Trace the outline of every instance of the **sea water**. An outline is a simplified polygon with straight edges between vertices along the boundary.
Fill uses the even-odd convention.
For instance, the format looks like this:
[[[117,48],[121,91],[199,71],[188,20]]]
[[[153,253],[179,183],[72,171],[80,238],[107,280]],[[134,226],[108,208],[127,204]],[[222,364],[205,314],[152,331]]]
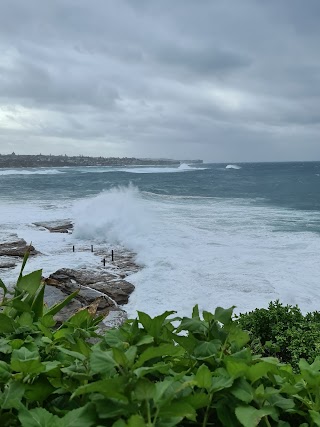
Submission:
[[[140,310],[156,315],[166,310],[175,310],[181,315],[189,315],[193,306],[199,304],[200,309],[213,310],[216,306],[229,307],[234,305],[238,313],[266,306],[270,301],[278,299],[284,303],[298,304],[304,312],[320,309],[320,162],[300,163],[263,163],[186,165],[162,167],[151,166],[129,167],[85,167],[10,169],[0,169],[0,241],[11,240],[14,233],[32,243],[42,254],[30,259],[26,271],[42,268],[45,276],[62,267],[73,268],[100,265],[101,260],[89,251],[92,244],[108,251],[124,247],[136,253],[136,260],[143,268],[128,279],[136,288],[125,308],[132,317]],[[70,219],[74,224],[73,235],[50,233],[35,226],[33,222],[59,220]],[[0,270],[0,276],[6,282],[13,282],[19,271],[19,266],[12,270]],[[77,251],[71,252],[74,244]]]

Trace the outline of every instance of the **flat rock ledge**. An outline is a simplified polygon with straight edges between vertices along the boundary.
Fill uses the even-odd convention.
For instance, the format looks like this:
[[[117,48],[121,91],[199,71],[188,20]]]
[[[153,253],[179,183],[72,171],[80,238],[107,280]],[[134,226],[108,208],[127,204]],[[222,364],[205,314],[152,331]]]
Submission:
[[[127,318],[127,313],[121,306],[128,303],[129,296],[136,288],[124,278],[129,275],[138,271],[142,268],[135,263],[135,254],[122,249],[118,248],[114,252],[114,261],[110,261],[110,254],[101,249],[95,250],[95,254],[106,261],[108,270],[104,267],[72,269],[66,268],[60,269],[43,280],[46,284],[45,295],[45,302],[49,307],[63,300],[74,291],[79,290],[77,296],[54,317],[59,324],[65,321],[78,311],[87,308],[105,317],[99,326],[101,331],[115,327],[119,327]],[[0,244],[0,269],[10,269],[16,267],[29,249],[31,257],[40,253],[34,247],[16,235],[11,235],[8,240]],[[33,224],[54,233],[72,233],[73,225],[69,220],[35,223]]]
[[[93,271],[85,268],[77,270],[64,268],[57,271],[44,280],[46,284],[45,301],[50,306],[62,300],[75,291],[80,290],[77,295],[56,317],[57,322],[62,322],[68,319],[74,313],[88,306],[94,306],[96,310],[96,314],[104,316],[103,324],[100,325],[102,329],[120,326],[127,318],[126,312],[119,306],[128,302],[129,296],[134,291],[134,285],[114,274],[107,272],[102,269],[97,269]]]
[[[45,229],[52,233],[68,233],[68,234],[72,233],[73,227],[73,223],[70,221],[66,220],[62,220],[60,221],[39,222],[34,222],[33,224],[38,227],[41,228]]]
[[[9,242],[1,243],[0,246],[0,268],[11,268],[15,267],[18,262],[21,262],[21,257],[22,259],[29,248],[31,257],[39,253],[32,245],[28,245],[26,241],[17,237],[15,240]]]

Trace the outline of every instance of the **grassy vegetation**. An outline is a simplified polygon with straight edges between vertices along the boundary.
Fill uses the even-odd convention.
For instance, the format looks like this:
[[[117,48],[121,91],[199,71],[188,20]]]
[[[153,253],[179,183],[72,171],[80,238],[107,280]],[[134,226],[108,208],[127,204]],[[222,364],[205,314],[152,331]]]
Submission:
[[[166,312],[154,319],[139,311],[137,319],[127,321],[121,328],[110,330],[100,337],[96,331],[100,319],[95,317],[95,306],[78,312],[58,328],[52,318],[69,300],[48,309],[43,304],[44,285],[41,281],[41,270],[24,276],[23,267],[14,291],[10,294],[4,284],[0,283],[4,293],[0,309],[0,426],[82,427],[99,426],[129,427],[214,426],[280,426],[320,426],[320,357],[311,362],[303,359],[299,362],[299,372],[293,372],[291,365],[281,363],[275,357],[263,357],[254,353],[249,335],[243,328],[252,330],[254,323],[251,316],[236,321],[232,320],[233,309],[216,308],[214,313],[202,312],[195,307],[190,318],[175,317],[175,312]],[[261,337],[261,348],[265,348],[272,326],[271,318],[268,332]],[[254,334],[265,333],[262,319]],[[302,315],[300,322],[308,321]]]

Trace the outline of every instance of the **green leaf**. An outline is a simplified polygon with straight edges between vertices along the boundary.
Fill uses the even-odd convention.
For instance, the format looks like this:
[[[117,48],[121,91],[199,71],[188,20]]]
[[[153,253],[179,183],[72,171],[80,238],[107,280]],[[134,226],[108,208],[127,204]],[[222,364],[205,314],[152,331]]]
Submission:
[[[141,366],[147,361],[152,359],[161,357],[166,356],[181,356],[183,355],[185,351],[181,347],[172,345],[173,344],[164,344],[157,347],[151,347],[145,350],[141,355],[137,361],[135,365],[135,367],[139,367]]]
[[[238,378],[246,374],[249,368],[249,366],[245,363],[232,358],[233,357],[229,357],[225,359],[225,361],[226,367],[229,374],[231,376],[234,378]]]
[[[33,297],[35,295],[41,284],[42,274],[42,270],[38,270],[23,276],[18,280],[17,287],[20,291],[26,291],[29,295],[29,297]]]
[[[209,390],[212,384],[212,376],[211,372],[207,366],[203,364],[203,365],[200,366],[197,372],[195,377],[198,387],[207,389],[208,390]]]
[[[43,408],[37,408],[29,410],[24,408],[19,411],[18,417],[23,427],[62,427],[60,423],[60,419]]]
[[[206,341],[202,342],[199,344],[197,346],[194,350],[194,354],[196,358],[202,360],[210,358],[215,356],[219,351],[221,347],[221,342],[218,340],[214,340],[212,341]]]
[[[54,320],[52,315],[50,315],[46,314],[39,318],[39,323],[45,327],[46,328],[51,328],[56,325],[56,321]]]
[[[32,307],[31,307],[34,313],[34,316],[35,320],[43,316],[44,303],[44,299],[45,285],[42,285],[36,297],[33,302]]]
[[[293,399],[289,399],[284,397],[279,394],[275,394],[268,397],[268,401],[273,405],[278,407],[286,411],[289,409],[293,409],[295,407],[295,403]]]
[[[118,365],[123,367],[127,366],[128,362],[128,360],[123,351],[122,351],[117,348],[113,348],[112,350],[114,359]]]
[[[189,331],[193,333],[196,333],[205,335],[208,329],[207,325],[204,322],[197,318],[191,318],[184,317],[176,331],[179,332],[185,330]]]
[[[230,377],[224,376],[220,376],[216,377],[213,377],[212,384],[210,391],[216,392],[232,386],[233,385],[234,379]]]
[[[0,338],[0,353],[7,354],[11,353],[12,352],[12,348],[11,341],[7,339],[3,338]]]
[[[61,427],[89,427],[97,425],[96,422],[96,418],[93,406],[92,404],[88,404],[80,408],[69,411],[60,421]]]
[[[144,378],[140,378],[142,379],[139,379],[136,385],[134,390],[134,394],[136,399],[141,401],[144,400],[148,400],[153,398],[155,393],[155,384],[148,380]]]
[[[139,320],[144,327],[148,334],[156,338],[160,336],[161,330],[167,317],[172,314],[177,313],[174,311],[167,311],[160,315],[155,317],[156,318],[151,318],[148,314],[141,312],[138,311],[139,319]]]
[[[309,409],[309,413],[313,422],[314,422],[316,426],[320,426],[320,415],[318,411],[310,410]]]
[[[24,255],[23,261],[22,264],[19,275],[17,283],[18,284],[22,277],[22,276],[24,269],[25,266],[27,261],[30,254],[30,247],[32,243],[30,243],[29,247],[27,249],[25,254]]]
[[[163,362],[158,362],[160,363],[156,363],[149,367],[142,367],[138,368],[133,371],[135,375],[139,378],[151,373],[153,373],[168,374],[171,368],[171,364],[170,364]]]
[[[80,361],[85,361],[87,359],[86,356],[81,353],[69,350],[62,346],[57,346],[57,350],[58,349],[63,353],[70,356],[75,359],[82,360]]]
[[[146,425],[146,424],[142,416],[140,415],[133,415],[128,419],[127,426],[130,427],[145,427]]]
[[[127,427],[127,425],[125,421],[121,419],[119,419],[113,423],[112,426],[113,427]]]
[[[188,396],[184,397],[184,401],[192,406],[193,408],[198,409],[205,407],[209,404],[209,395],[206,393],[195,393],[197,394],[192,394]]]
[[[217,307],[214,314],[214,318],[221,323],[225,325],[232,323],[232,316],[235,306],[233,306],[227,309],[223,309],[222,307]]]
[[[264,416],[272,415],[276,415],[276,411],[275,408],[271,407],[265,407],[259,410],[251,406],[245,406],[241,407],[237,407],[235,410],[236,415],[241,424],[246,427],[256,427]]]
[[[139,346],[153,343],[155,338],[150,335],[144,335],[136,344],[136,346]]]
[[[112,420],[117,419],[122,416],[128,417],[128,407],[126,402],[122,402],[113,398],[109,400],[104,398],[97,397],[94,401],[95,407],[100,419],[109,419],[110,423],[102,425],[107,426],[111,426]],[[118,425],[121,426],[123,425],[121,422],[112,424],[112,426]],[[125,422],[121,420],[124,424],[125,427],[127,426]]]
[[[243,402],[248,403],[252,402],[253,396],[253,391],[251,385],[243,378],[242,378],[238,380],[237,381],[231,391],[232,394],[237,398]]]
[[[3,297],[4,296],[7,294],[8,290],[3,281],[0,279],[0,288],[2,288],[4,292],[4,293]]]
[[[47,398],[55,389],[49,382],[45,377],[37,379],[37,380],[31,384],[26,384],[25,395],[26,398],[30,401],[34,401],[41,402]]]
[[[87,325],[92,321],[92,317],[87,309],[82,309],[72,315],[68,320],[68,324],[78,327],[86,326]]]
[[[116,361],[114,360],[113,353],[111,350],[107,351],[103,351],[97,348],[95,348],[90,357],[90,363],[91,371],[93,374],[97,373],[110,374],[117,365]]]
[[[26,302],[20,299],[20,297],[12,300],[11,301],[10,305],[14,308],[19,312],[23,313],[24,312],[31,312],[31,305]]]
[[[235,325],[232,325],[231,329],[229,333],[229,341],[232,345],[236,345],[239,349],[246,345],[250,340],[249,334],[241,329]]]
[[[37,352],[33,352],[29,351],[26,347],[22,347],[21,349],[13,351],[11,361],[11,366],[12,370],[17,372],[21,372],[25,374],[37,374],[41,372],[45,369],[41,362],[40,363],[40,358]]]
[[[5,409],[17,409],[21,408],[22,405],[21,400],[25,390],[25,386],[21,383],[17,381],[13,381],[15,382],[10,382],[9,384],[4,390],[3,394],[1,395],[0,402],[0,406],[2,410]]]
[[[1,382],[5,382],[9,380],[11,376],[11,370],[9,365],[5,362],[1,360],[0,363],[0,378]]]
[[[278,369],[276,365],[272,363],[265,362],[260,359],[257,363],[252,366],[248,366],[246,372],[247,378],[253,383],[259,379],[265,377],[269,373],[277,373]]]
[[[162,381],[156,382],[155,385],[154,397],[154,401],[156,404],[160,402],[163,396],[171,385],[173,384],[174,380],[173,378],[169,378],[171,379],[166,379]]]
[[[17,325],[15,323],[11,318],[2,313],[0,313],[0,333],[10,333],[14,332]]]
[[[32,327],[33,325],[33,317],[31,313],[26,311],[21,314],[17,320],[20,326],[24,327]]]
[[[137,347],[132,345],[128,349],[125,353],[125,358],[126,356],[128,366],[130,366],[130,367],[134,364],[137,353]]]
[[[209,322],[214,321],[214,315],[212,313],[205,311],[202,312],[203,318],[204,320],[209,323]]]
[[[160,407],[159,415],[165,418],[178,417],[185,417],[191,420],[195,421],[196,419],[196,412],[194,408],[189,404],[185,402],[181,401],[171,401],[169,404],[161,408]]]
[[[99,393],[106,397],[111,399],[115,399],[122,402],[127,403],[128,401],[127,397],[123,394],[126,381],[125,377],[116,377],[112,378],[109,378],[105,380],[96,381],[82,386],[78,387],[73,394],[72,397],[73,398],[80,395],[91,393]]]
[[[197,319],[201,320],[200,319],[199,307],[197,303],[193,308],[192,313],[192,319]]]

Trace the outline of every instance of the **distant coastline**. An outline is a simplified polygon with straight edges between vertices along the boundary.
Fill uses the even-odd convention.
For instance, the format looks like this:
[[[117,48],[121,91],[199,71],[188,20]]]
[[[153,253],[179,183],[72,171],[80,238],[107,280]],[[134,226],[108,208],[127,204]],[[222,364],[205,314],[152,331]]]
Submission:
[[[127,157],[120,158],[116,157],[101,157],[79,156],[55,155],[45,155],[41,154],[37,155],[18,155],[13,153],[6,155],[0,155],[0,168],[15,168],[38,167],[49,167],[82,166],[121,166],[166,165],[178,165],[181,163],[203,163],[203,160],[182,160],[141,158]]]

